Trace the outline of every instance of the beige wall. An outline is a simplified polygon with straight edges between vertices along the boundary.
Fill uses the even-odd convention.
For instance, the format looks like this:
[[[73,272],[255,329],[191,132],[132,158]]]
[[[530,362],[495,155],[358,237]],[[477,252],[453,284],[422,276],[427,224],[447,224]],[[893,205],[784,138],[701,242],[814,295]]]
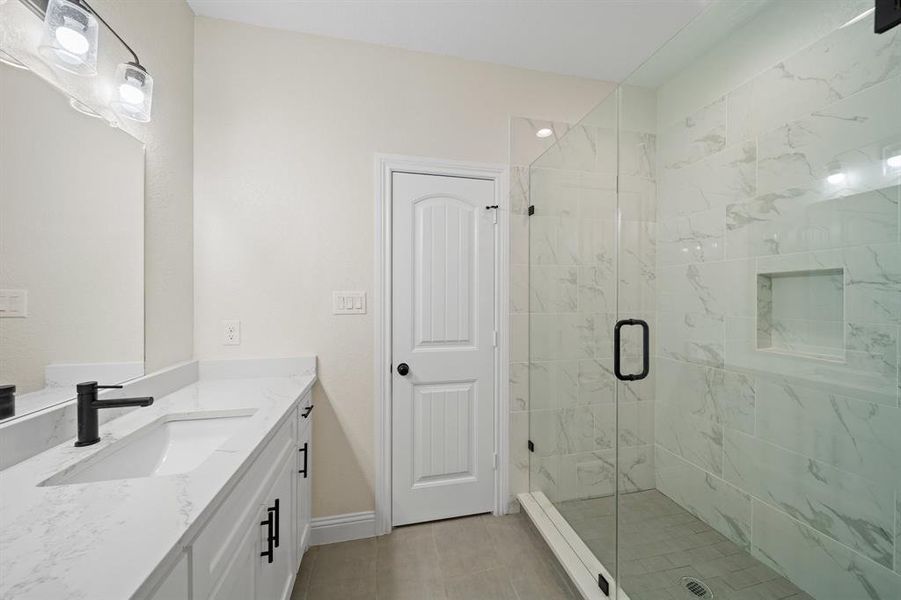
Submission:
[[[321,516],[373,509],[373,316],[332,316],[330,303],[332,290],[364,290],[372,297],[374,281],[374,153],[391,153],[506,164],[510,115],[527,115],[571,122],[586,112],[609,88],[605,83],[199,18],[195,30],[195,348],[199,358],[318,354],[321,383],[315,391],[314,515]],[[220,329],[222,319],[242,320],[242,346],[222,347]]]
[[[193,92],[194,16],[184,0],[126,2],[110,0],[98,0],[91,4],[137,51],[143,63],[154,77],[153,119],[148,125],[128,124],[126,129],[146,144],[145,187],[145,370],[149,372],[193,357]]]

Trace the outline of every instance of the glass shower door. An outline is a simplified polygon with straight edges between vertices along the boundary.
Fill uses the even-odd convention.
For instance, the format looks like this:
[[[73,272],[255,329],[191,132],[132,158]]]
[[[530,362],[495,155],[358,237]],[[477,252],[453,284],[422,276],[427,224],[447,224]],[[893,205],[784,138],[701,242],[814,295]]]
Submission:
[[[580,122],[563,131],[554,131],[559,140],[530,166],[530,202],[534,210],[529,219],[529,382],[530,488],[566,540],[595,578],[612,585],[616,562],[616,387],[614,382],[612,333],[616,319],[617,142],[615,93],[611,95]]]
[[[617,582],[630,598],[683,597],[885,600],[901,598],[901,416],[899,368],[901,296],[901,27],[879,36],[873,32],[872,2],[820,1],[813,15],[808,2],[716,2],[619,87],[618,307],[617,318],[648,321],[650,332],[649,377],[640,381],[617,380]],[[623,375],[643,370],[641,327],[625,325],[621,347]]]
[[[816,3],[765,1],[714,2],[580,122],[566,130],[530,170],[529,311],[530,489],[589,573],[617,599],[689,597],[843,600],[896,600],[901,597],[901,122],[901,28],[875,35],[871,1],[831,0]]]

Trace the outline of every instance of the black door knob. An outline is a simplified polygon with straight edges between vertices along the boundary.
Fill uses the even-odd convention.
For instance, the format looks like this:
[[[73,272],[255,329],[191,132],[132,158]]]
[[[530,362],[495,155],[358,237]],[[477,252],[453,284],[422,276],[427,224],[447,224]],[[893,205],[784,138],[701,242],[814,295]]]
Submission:
[[[397,367],[397,372],[402,376],[406,376],[409,372],[409,366],[405,363],[400,363]]]

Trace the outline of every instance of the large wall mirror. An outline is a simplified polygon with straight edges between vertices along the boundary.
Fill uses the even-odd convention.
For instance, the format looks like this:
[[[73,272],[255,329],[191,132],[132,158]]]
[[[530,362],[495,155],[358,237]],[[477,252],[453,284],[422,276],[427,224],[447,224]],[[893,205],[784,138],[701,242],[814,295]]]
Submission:
[[[77,382],[95,380],[106,384],[119,383],[144,374],[144,144],[105,121],[74,111],[67,96],[33,73],[0,63],[0,385],[16,387],[13,407],[1,393],[0,420],[7,421],[73,399]]]

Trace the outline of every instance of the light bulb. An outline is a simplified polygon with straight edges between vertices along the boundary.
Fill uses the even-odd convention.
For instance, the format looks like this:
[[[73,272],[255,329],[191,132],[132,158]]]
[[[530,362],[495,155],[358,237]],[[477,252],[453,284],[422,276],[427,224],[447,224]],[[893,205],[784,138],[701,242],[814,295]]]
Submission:
[[[539,138],[546,138],[552,135],[554,131],[550,128],[541,128],[536,132],[536,136]]]
[[[44,19],[44,31],[38,50],[43,59],[50,65],[81,76],[96,76],[97,54],[99,36],[97,19],[91,10],[77,1],[65,0],[48,0]]]
[[[121,99],[125,102],[129,104],[139,105],[143,103],[145,95],[145,93],[130,83],[124,83],[119,86],[119,94]]]
[[[901,153],[893,156],[886,158],[886,163],[889,167],[894,168],[901,168]]]
[[[111,106],[119,115],[129,119],[141,122],[146,122],[150,120],[153,86],[153,79],[144,67],[136,63],[122,63],[117,67],[116,78],[118,83],[115,95],[111,102]]]
[[[84,55],[90,49],[90,45],[87,39],[81,32],[66,26],[61,26],[56,29],[55,36],[61,47],[65,50],[76,55]]]
[[[842,172],[836,172],[827,176],[827,182],[833,185],[838,185],[842,183],[846,180],[846,175]]]

